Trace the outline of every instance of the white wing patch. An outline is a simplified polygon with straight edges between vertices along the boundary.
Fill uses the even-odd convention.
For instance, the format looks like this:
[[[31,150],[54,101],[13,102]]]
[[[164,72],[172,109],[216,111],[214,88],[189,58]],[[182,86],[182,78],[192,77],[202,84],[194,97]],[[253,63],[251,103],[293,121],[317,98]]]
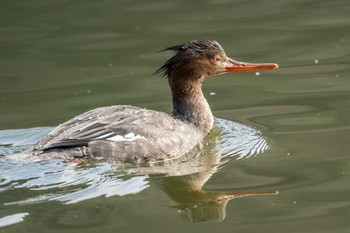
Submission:
[[[136,136],[135,135],[132,131],[131,133],[129,133],[124,136],[126,139],[130,139]],[[138,136],[140,136],[139,134]]]
[[[98,137],[95,139],[104,139],[108,137],[109,136],[113,135],[115,133],[111,132],[113,133],[109,133]]]
[[[133,141],[137,139],[146,139],[146,138],[140,135],[136,135],[132,132],[130,133],[129,133],[123,136],[121,135],[116,135],[112,137],[106,138],[104,139],[106,140],[115,142],[124,141]]]

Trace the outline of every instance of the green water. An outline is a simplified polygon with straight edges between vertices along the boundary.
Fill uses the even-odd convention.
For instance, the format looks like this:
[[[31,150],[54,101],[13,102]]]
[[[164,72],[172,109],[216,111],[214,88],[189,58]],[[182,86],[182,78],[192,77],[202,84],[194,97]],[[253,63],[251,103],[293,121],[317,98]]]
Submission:
[[[256,232],[350,232],[350,152],[350,78],[350,6],[347,1],[318,1],[314,0],[280,1],[273,0],[261,1],[130,1],[15,1],[1,0],[0,5],[0,138],[1,150],[5,155],[0,157],[0,224],[7,225],[0,228],[0,232]],[[219,143],[223,152],[207,147],[208,159],[222,153],[223,158],[217,167],[209,166],[213,161],[205,159],[176,168],[166,176],[149,174],[153,172],[120,172],[109,163],[79,165],[62,163],[58,161],[32,162],[8,159],[10,152],[17,150],[16,143],[23,146],[34,143],[50,129],[37,127],[53,127],[78,114],[96,107],[117,104],[129,104],[169,112],[171,108],[168,81],[152,74],[171,54],[157,52],[166,47],[195,39],[216,39],[223,47],[229,57],[248,62],[271,62],[279,64],[281,69],[257,73],[225,74],[209,80],[204,84],[203,91],[216,117],[223,119],[217,122],[226,134]],[[183,190],[183,183],[199,179],[207,180],[203,189],[220,192],[258,192],[279,190],[278,195],[256,195],[234,199],[222,204],[224,212],[205,217],[199,217],[192,199],[204,201],[206,193]],[[259,142],[267,143],[252,154],[245,152]],[[187,169],[210,168],[191,175]],[[233,138],[243,147],[231,148]],[[176,170],[186,172],[180,176],[173,176]],[[9,224],[8,216],[15,223]]]

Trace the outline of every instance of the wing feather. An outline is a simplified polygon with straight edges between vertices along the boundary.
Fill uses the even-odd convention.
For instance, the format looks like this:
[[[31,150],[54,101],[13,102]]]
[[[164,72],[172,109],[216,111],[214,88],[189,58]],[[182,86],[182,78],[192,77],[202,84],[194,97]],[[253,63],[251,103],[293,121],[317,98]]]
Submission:
[[[34,149],[37,150],[46,150],[61,147],[86,146],[90,141],[103,139],[115,136],[121,133],[128,134],[126,126],[140,119],[140,113],[145,109],[130,106],[118,105],[119,106],[114,106],[98,108],[80,115],[55,128],[54,130],[41,140],[37,144]]]

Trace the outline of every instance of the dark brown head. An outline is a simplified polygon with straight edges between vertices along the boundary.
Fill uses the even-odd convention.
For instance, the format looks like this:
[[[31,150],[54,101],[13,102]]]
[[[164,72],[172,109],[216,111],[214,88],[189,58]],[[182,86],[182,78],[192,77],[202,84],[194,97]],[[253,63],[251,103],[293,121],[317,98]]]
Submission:
[[[171,50],[177,52],[173,57],[166,61],[164,65],[155,72],[157,73],[161,73],[170,79],[177,78],[182,78],[203,79],[210,76],[230,72],[239,72],[265,70],[278,68],[278,64],[256,64],[239,62],[227,57],[225,52],[218,42],[214,41],[193,41],[186,44],[178,45],[166,48],[162,51]]]

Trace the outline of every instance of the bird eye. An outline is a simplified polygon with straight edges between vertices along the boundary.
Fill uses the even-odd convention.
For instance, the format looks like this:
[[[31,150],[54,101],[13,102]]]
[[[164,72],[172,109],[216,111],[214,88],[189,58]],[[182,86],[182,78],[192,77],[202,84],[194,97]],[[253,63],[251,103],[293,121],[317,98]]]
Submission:
[[[221,57],[217,56],[215,56],[214,59],[215,62],[220,62],[221,61]]]

